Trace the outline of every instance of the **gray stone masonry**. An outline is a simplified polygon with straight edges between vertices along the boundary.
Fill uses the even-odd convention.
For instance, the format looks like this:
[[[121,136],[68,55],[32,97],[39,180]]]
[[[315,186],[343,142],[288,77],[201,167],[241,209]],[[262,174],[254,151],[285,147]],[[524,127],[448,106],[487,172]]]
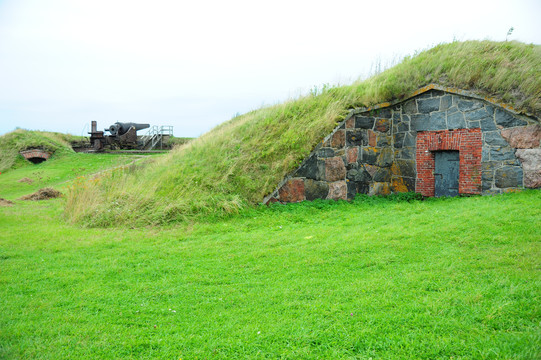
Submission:
[[[415,191],[416,177],[416,132],[480,128],[482,132],[482,194],[494,194],[525,187],[541,187],[541,150],[540,146],[541,130],[538,120],[515,114],[483,100],[437,90],[430,90],[405,101],[383,109],[361,112],[352,112],[316,149],[287,179],[296,179],[304,181],[304,199],[311,200],[318,198],[351,199],[360,193],[374,195],[411,191]],[[519,152],[509,144],[529,149]],[[272,196],[280,202],[278,189]]]

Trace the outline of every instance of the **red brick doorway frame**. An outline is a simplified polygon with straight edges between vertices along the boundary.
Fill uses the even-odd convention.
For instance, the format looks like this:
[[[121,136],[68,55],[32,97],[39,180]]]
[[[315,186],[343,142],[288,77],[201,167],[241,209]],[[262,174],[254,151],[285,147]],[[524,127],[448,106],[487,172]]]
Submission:
[[[417,133],[416,148],[417,177],[416,184],[416,192],[420,193],[425,196],[434,196],[435,190],[435,181],[434,177],[435,163],[434,151],[459,150],[459,194],[481,194],[481,171],[482,149],[482,136],[481,129],[458,129],[456,130],[430,131]]]

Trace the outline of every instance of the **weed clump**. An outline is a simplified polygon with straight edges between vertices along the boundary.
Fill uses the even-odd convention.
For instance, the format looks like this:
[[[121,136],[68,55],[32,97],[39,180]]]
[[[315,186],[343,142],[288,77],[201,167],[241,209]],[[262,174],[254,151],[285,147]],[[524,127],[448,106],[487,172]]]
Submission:
[[[20,198],[19,200],[32,200],[30,201],[46,200],[61,197],[62,193],[52,188],[43,188],[41,189],[40,189],[36,192],[32,194],[26,195]]]

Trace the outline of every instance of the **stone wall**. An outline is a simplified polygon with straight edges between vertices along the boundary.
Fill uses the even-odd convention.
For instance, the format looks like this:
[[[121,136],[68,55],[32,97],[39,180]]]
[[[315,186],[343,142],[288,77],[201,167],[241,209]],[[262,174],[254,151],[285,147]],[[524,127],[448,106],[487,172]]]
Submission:
[[[431,89],[405,101],[374,110],[355,110],[328,136],[323,140],[303,163],[283,181],[275,192],[268,197],[266,201],[295,202],[319,198],[326,199],[352,199],[357,194],[381,195],[397,192],[417,191],[427,196],[433,196],[433,176],[422,170],[421,162],[430,161],[433,151],[444,150],[460,150],[460,194],[493,194],[515,189],[541,187],[541,127],[537,119],[516,114],[486,100],[438,90]],[[434,139],[431,146],[421,145],[428,139]],[[432,189],[425,185],[432,181]],[[419,153],[420,148],[426,156]]]

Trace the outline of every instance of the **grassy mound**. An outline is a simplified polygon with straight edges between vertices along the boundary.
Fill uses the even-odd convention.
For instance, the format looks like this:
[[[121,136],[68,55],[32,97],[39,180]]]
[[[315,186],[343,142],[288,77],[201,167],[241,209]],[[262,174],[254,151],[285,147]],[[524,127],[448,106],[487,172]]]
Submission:
[[[351,108],[367,106],[402,98],[420,87],[432,83],[469,90],[499,99],[527,112],[541,116],[541,46],[510,42],[470,41],[444,44],[404,59],[400,64],[365,81],[359,81],[347,86],[324,88],[309,95],[277,105],[260,109],[237,117],[220,125],[208,133],[161,158],[112,172],[98,180],[81,181],[69,191],[65,214],[73,221],[81,221],[89,225],[104,226],[123,224],[159,224],[202,217],[221,217],[261,201],[289,171],[293,170],[310,152],[346,115]]]
[[[21,151],[32,148],[37,148],[45,150],[57,156],[62,154],[73,153],[70,142],[77,138],[75,136],[52,132],[34,131],[30,131],[22,129],[18,129],[0,137],[0,172],[16,167],[20,166],[27,163],[19,153]]]

